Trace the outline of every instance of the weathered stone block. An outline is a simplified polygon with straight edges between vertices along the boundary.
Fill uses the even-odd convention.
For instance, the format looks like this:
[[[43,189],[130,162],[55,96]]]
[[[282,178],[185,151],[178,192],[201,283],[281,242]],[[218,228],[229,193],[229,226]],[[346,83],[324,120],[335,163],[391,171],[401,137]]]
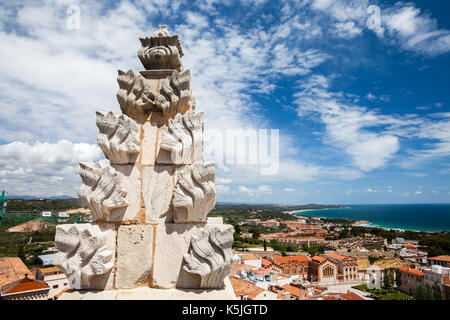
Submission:
[[[173,222],[173,216],[172,197],[174,186],[174,167],[170,166],[157,166],[151,167],[144,167],[143,172],[142,189],[143,199],[146,207],[145,218],[145,223],[156,222]]]
[[[71,289],[112,289],[113,287],[115,256],[115,247],[116,241],[114,225],[110,224],[104,224],[100,225],[92,224],[63,224],[56,227],[55,243],[59,251],[55,259],[55,263],[67,276]]]
[[[156,235],[152,284],[152,287],[169,289],[170,288],[214,288],[218,288],[222,286],[224,277],[229,274],[231,266],[231,248],[233,229],[231,225],[217,224],[161,224],[157,226]],[[192,241],[195,237],[200,237],[206,232],[208,236],[207,239],[209,248],[212,253],[210,258],[199,258],[203,264],[209,265],[208,280],[202,280],[201,276],[197,274],[187,267],[185,255],[192,251],[191,245]],[[196,252],[193,256],[197,256]]]
[[[127,193],[125,199],[129,206],[118,208],[111,210],[110,216],[108,221],[113,222],[143,222],[144,218],[144,214],[141,211],[140,199],[141,187],[141,181],[139,169],[136,165],[113,165],[116,171],[121,173],[122,176],[121,183]]]
[[[161,224],[157,226],[154,258],[153,275],[151,287],[167,289],[178,287],[178,282],[189,285],[190,283],[195,282],[195,278],[191,276],[182,269],[183,263],[183,255],[188,252],[192,235],[197,234],[203,225],[189,224]]]
[[[154,165],[156,160],[157,146],[158,142],[158,134],[159,130],[156,124],[150,122],[146,122],[146,123],[142,125],[143,134],[142,145],[142,159],[141,161],[142,165]]]
[[[115,283],[115,288],[131,288],[148,283],[151,275],[152,252],[153,242],[153,226],[149,225],[123,225],[118,228],[117,251],[116,276]]]

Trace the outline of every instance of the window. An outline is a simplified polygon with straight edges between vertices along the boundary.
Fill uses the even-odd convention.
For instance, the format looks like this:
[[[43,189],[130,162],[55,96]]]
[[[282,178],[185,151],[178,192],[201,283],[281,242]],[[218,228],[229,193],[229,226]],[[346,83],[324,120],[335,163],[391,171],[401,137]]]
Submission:
[[[54,289],[58,288],[59,285],[57,283],[55,286],[54,284],[52,288]]]

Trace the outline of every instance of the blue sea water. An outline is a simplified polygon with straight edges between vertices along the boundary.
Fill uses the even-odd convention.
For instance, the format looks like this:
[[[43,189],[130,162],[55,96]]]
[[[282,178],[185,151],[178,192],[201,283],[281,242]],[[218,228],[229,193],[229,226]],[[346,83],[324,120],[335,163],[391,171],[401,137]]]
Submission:
[[[312,210],[298,212],[297,214],[330,218],[346,218],[354,220],[364,220],[369,221],[370,226],[394,229],[422,231],[450,231],[450,204],[387,204],[385,205],[344,205],[349,208],[334,209]]]

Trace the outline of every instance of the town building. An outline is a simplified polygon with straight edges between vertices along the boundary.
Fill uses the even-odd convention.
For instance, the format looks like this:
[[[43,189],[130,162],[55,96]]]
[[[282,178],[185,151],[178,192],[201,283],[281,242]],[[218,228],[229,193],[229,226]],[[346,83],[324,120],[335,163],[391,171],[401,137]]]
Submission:
[[[232,276],[229,278],[234,291],[237,298],[241,300],[277,300],[278,294],[274,292],[261,288],[257,286],[251,282]]]
[[[285,292],[289,293],[290,299],[291,300],[299,300],[303,298],[306,294],[306,290],[287,284],[286,284],[281,287]]]
[[[53,267],[54,265],[54,261],[56,257],[56,253],[52,253],[54,254],[39,255],[36,259],[35,264],[42,267]]]
[[[419,285],[423,287],[424,289],[424,273],[414,268],[411,268],[401,267],[397,269],[399,269],[401,273],[401,280],[402,282],[399,288],[399,290],[404,292],[410,295],[413,295],[416,290],[419,286]]]
[[[304,255],[299,255],[297,256],[274,257],[273,256],[271,260],[272,264],[270,268],[284,275],[290,276],[291,275],[299,275],[299,278],[303,280],[307,280],[308,278],[309,263],[310,261],[308,257]]]
[[[51,267],[47,268],[39,268],[36,273],[36,279],[44,281],[48,285],[50,289],[48,295],[48,299],[51,300],[55,299],[55,296],[62,291],[66,290],[66,289],[70,288],[66,275],[57,267]]]
[[[335,260],[325,257],[317,256],[313,256],[310,260],[308,277],[311,282],[316,282],[321,284],[335,282],[338,280],[338,264]]]
[[[442,256],[438,256],[430,258],[427,259],[430,266],[435,265],[445,266],[449,266],[450,264],[450,256],[446,255],[440,255]]]
[[[47,300],[48,298],[49,286],[43,281],[33,279],[28,277],[28,274],[25,274],[24,278],[14,281],[5,285],[1,286],[0,291],[0,300]]]
[[[244,223],[251,226],[255,226],[259,225],[261,221],[259,220],[261,219],[246,219]]]
[[[280,226],[280,222],[274,219],[270,219],[272,220],[261,221],[260,224],[262,226],[272,228],[278,227]]]
[[[308,246],[321,245],[325,243],[325,239],[324,239],[320,237],[304,237],[286,236],[282,236],[275,239],[279,242],[285,244],[301,247],[304,245]]]
[[[256,269],[260,269],[261,267],[261,258],[257,256],[253,253],[246,253],[241,255],[241,260],[243,264],[251,266]]]
[[[326,293],[314,296],[308,297],[307,297],[303,300],[368,300],[361,296],[360,296],[354,292],[348,291],[350,292],[344,293]]]
[[[430,285],[428,286],[432,287],[437,283],[441,289],[441,290],[444,294],[445,289],[445,285],[450,284],[450,267],[444,267],[440,265],[434,265],[429,269],[423,269],[424,277],[424,284],[425,286]]]
[[[327,255],[329,258],[333,259],[338,262],[338,280],[343,281],[358,281],[358,267],[357,258],[350,256],[343,255],[335,253],[332,253]]]

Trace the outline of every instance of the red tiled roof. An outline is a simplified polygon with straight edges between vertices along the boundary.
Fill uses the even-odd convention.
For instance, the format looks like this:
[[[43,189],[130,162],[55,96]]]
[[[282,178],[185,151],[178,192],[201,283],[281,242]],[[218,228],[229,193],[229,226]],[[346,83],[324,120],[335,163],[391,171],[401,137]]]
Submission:
[[[272,262],[266,259],[262,258],[261,261],[262,266],[264,267],[268,267],[272,265]]]
[[[313,260],[317,261],[321,263],[326,261],[327,260],[323,257],[317,256],[313,256],[312,259]]]
[[[342,260],[348,258],[348,256],[342,255],[335,253],[331,253],[329,254],[328,255],[328,256],[336,259]]]
[[[251,253],[247,254],[243,254],[241,257],[242,260],[259,260],[259,259],[255,254]]]
[[[32,279],[31,279],[27,277],[13,282],[1,287],[1,291],[2,295],[24,292],[32,291],[42,289],[42,290],[47,289],[49,288],[47,284],[43,281]]]
[[[250,301],[260,294],[265,291],[265,290],[259,287],[252,283],[242,279],[237,278],[233,276],[229,278],[232,286],[237,297],[245,295],[249,297],[248,298]]]
[[[309,260],[307,256],[303,255],[298,255],[300,256],[289,256],[279,257],[275,257],[271,258],[276,262],[281,263],[287,263],[293,261],[308,262]]]
[[[28,274],[30,278],[33,278],[32,272],[29,270],[19,257],[2,257],[0,260],[0,286],[3,286],[9,283],[16,281],[25,277],[25,274]]]
[[[272,270],[263,268],[264,269],[253,270],[250,272],[256,273],[262,275],[263,275],[273,272]]]
[[[348,292],[346,293],[342,293],[338,294],[344,299],[347,300],[366,300],[357,294],[353,292]]]
[[[342,300],[365,300],[364,298],[353,292],[348,292],[346,293],[328,293],[317,295],[311,297],[309,297],[314,299],[333,300],[340,300],[339,297]]]
[[[281,287],[292,295],[293,295],[297,297],[302,297],[304,294],[304,292],[299,288],[292,286],[288,284],[286,284]]]
[[[440,256],[439,256],[428,258],[428,260],[443,261],[445,261],[450,262],[450,256],[446,255],[442,255]]]
[[[424,276],[424,273],[414,268],[411,268],[401,267],[398,269],[402,272],[404,272],[419,276]]]

